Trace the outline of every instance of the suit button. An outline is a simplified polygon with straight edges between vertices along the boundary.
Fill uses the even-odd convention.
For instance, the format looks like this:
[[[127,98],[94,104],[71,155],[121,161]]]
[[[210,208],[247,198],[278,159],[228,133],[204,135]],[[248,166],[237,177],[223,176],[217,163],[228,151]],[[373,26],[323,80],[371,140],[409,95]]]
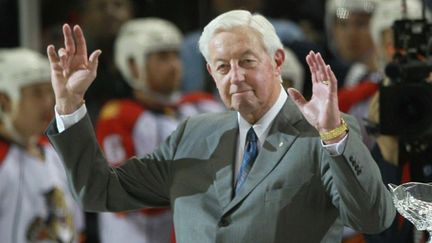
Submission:
[[[349,160],[352,164],[353,163],[356,161],[355,157],[351,155],[349,158]]]
[[[221,219],[218,224],[219,227],[224,227],[228,226],[231,222],[229,218],[225,217],[221,218]]]

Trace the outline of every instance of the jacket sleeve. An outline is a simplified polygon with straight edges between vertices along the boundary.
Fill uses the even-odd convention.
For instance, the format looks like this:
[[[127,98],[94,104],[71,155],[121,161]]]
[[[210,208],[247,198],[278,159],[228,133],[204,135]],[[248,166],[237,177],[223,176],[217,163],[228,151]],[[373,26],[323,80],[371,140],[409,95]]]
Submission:
[[[353,117],[347,116],[345,118],[349,126],[349,131],[345,149],[341,155],[332,157],[327,151],[323,150],[321,157],[321,169],[322,179],[325,187],[331,197],[333,203],[339,210],[341,218],[346,225],[354,229],[364,233],[375,233],[383,231],[391,225],[395,216],[396,212],[390,192],[383,183],[381,175],[378,167],[367,148],[363,143],[359,131],[359,127]]]
[[[70,182],[75,191],[78,198],[82,203],[85,209],[89,211],[122,211],[148,207],[164,207],[169,206],[169,188],[171,179],[170,159],[174,156],[178,140],[182,133],[182,124],[153,154],[141,159],[132,157],[119,168],[110,168],[97,142],[94,130],[88,114],[81,121],[59,134],[54,121],[50,125],[46,132],[50,141],[62,159]]]

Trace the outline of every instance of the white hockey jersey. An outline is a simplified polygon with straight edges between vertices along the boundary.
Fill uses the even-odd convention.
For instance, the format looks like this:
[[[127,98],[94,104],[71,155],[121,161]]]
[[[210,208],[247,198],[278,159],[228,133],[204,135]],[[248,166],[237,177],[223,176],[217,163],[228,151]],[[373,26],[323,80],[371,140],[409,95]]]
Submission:
[[[83,214],[78,205],[74,200],[69,189],[63,164],[52,147],[47,143],[40,146],[44,159],[31,154],[22,146],[4,139],[0,139],[0,243],[51,242],[79,242],[79,231],[83,231]]]

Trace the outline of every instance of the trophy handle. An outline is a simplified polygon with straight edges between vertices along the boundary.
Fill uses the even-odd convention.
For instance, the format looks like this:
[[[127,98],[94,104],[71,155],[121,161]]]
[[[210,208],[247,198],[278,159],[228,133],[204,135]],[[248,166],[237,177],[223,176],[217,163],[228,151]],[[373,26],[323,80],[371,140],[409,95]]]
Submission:
[[[397,186],[397,185],[390,183],[388,185],[389,189],[390,187],[391,192],[394,192],[396,190]]]

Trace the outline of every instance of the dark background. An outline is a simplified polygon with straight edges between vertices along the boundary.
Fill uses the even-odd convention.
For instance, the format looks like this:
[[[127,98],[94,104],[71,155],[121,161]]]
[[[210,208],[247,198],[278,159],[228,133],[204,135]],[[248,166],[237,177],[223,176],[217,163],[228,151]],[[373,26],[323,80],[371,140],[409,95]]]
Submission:
[[[164,18],[173,21],[184,33],[201,28],[214,17],[208,0],[134,0],[137,17],[147,17],[152,16]],[[288,19],[300,23],[305,23],[316,31],[321,32],[323,28],[324,4],[325,0],[305,0],[301,1],[293,0],[267,0],[264,5],[263,14],[269,17],[275,17]],[[18,0],[0,0],[0,47],[12,47],[19,46]],[[59,22],[73,22],[76,17],[77,8],[82,0],[39,0],[41,5],[41,29]]]

